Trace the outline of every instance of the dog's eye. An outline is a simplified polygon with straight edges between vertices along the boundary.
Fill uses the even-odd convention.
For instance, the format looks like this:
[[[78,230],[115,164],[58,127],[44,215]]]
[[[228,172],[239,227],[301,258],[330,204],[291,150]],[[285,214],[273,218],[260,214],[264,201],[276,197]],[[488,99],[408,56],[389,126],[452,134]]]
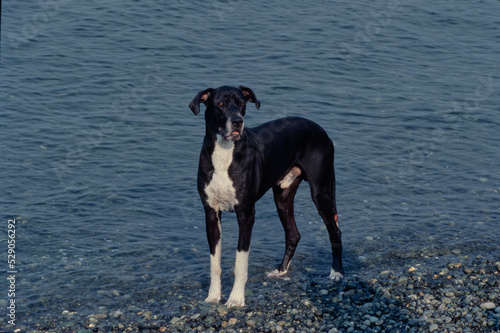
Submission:
[[[222,107],[223,105],[224,107],[224,103],[223,102],[219,102],[218,105]]]
[[[244,106],[244,102],[240,102],[240,106]]]

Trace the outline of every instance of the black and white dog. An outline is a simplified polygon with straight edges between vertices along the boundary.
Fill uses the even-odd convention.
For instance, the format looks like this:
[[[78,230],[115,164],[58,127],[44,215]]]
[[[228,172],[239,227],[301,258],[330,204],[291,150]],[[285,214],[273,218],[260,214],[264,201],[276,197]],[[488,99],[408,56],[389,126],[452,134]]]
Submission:
[[[330,274],[330,279],[339,280],[343,277],[341,233],[338,227],[335,195],[334,146],[325,131],[314,122],[299,117],[289,117],[272,121],[251,129],[244,126],[244,119],[247,102],[253,102],[259,110],[260,104],[252,90],[243,86],[236,87],[223,86],[216,89],[210,88],[199,92],[189,105],[195,116],[200,112],[200,103],[204,103],[206,107],[205,116],[206,132],[200,156],[198,175],[198,190],[205,210],[206,220],[206,229],[210,251],[210,288],[206,302],[217,303],[221,298],[221,211],[236,212],[239,229],[239,235],[234,272],[235,276],[234,285],[226,306],[245,306],[244,293],[248,272],[248,260],[252,229],[255,215],[255,203],[272,187],[278,213],[286,234],[286,247],[284,257],[278,269],[271,272],[269,276],[277,276],[286,274],[300,237],[294,218],[294,197],[301,180],[309,181],[312,198],[327,228],[333,252],[333,262]]]

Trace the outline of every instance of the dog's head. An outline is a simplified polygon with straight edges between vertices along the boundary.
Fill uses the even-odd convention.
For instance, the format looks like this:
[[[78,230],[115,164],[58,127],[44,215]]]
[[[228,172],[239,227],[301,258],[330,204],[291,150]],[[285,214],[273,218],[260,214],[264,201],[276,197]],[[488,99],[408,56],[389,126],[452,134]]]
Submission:
[[[235,141],[240,140],[243,134],[244,124],[244,118],[246,110],[246,103],[249,102],[255,103],[257,110],[260,106],[260,103],[251,89],[240,85],[238,88],[226,86],[223,86],[215,89],[209,88],[199,92],[191,102],[189,106],[192,111],[196,116],[200,111],[199,103],[204,103],[206,107],[205,115],[207,130],[211,133],[218,134],[224,139],[230,141]]]

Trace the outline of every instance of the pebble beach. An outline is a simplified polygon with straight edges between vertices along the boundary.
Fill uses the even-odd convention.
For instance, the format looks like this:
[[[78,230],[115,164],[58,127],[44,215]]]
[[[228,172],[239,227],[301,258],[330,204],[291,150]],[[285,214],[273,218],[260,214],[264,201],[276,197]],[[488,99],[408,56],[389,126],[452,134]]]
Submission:
[[[294,275],[264,280],[250,277],[246,292],[246,306],[242,308],[227,308],[222,302],[218,305],[207,304],[202,301],[206,291],[201,289],[201,284],[167,291],[167,300],[162,303],[151,299],[149,308],[140,308],[131,304],[119,309],[99,308],[90,316],[64,309],[58,316],[47,317],[30,327],[20,326],[13,332],[73,332],[77,333],[132,332],[150,333],[165,332],[324,332],[332,333],[347,332],[500,332],[500,262],[481,256],[440,259],[432,258],[389,265],[376,271],[373,266],[358,270],[357,275],[347,276],[341,283],[333,283],[319,278],[314,281],[294,279]],[[176,303],[177,309],[172,310],[172,302]]]

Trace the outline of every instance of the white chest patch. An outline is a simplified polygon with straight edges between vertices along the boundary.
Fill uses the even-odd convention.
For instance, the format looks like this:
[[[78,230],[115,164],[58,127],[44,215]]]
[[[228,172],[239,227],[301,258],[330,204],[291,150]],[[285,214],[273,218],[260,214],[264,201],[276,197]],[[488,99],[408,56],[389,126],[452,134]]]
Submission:
[[[236,192],[233,183],[228,174],[228,170],[233,158],[234,142],[223,140],[221,136],[217,134],[217,140],[212,157],[212,163],[214,167],[214,173],[210,182],[205,188],[205,193],[207,196],[207,201],[210,206],[216,210],[227,211],[233,211],[235,205],[239,203],[236,197]]]

